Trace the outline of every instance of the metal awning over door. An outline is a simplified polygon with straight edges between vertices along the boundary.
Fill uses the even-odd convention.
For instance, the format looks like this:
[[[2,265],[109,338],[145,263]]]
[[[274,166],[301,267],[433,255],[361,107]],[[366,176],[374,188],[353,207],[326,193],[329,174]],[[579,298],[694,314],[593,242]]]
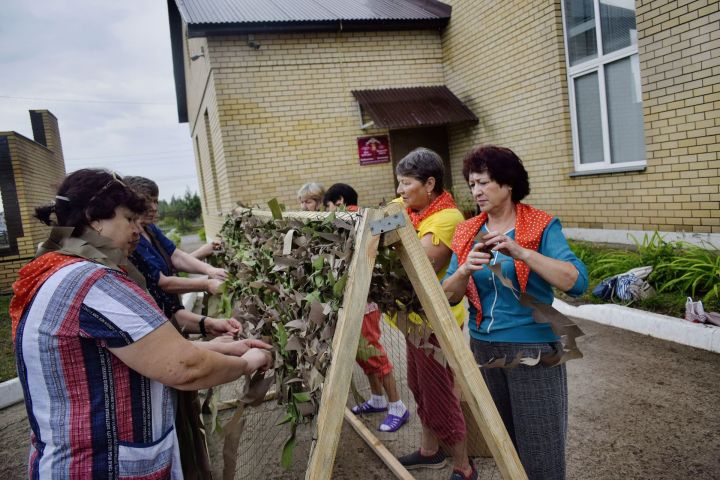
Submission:
[[[478,119],[468,107],[445,86],[431,86],[429,87],[415,87],[351,91],[361,109],[374,123],[374,127],[393,129],[435,126],[460,123],[477,123]]]

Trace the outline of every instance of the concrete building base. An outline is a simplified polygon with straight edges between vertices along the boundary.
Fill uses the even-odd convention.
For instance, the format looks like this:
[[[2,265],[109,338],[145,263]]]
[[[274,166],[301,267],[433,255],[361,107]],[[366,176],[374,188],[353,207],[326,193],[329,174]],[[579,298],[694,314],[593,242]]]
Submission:
[[[592,242],[607,243],[625,245],[635,245],[634,239],[641,243],[646,236],[651,237],[654,232],[635,230],[595,229],[583,228],[563,227],[563,231],[567,238],[577,240]],[[689,232],[661,232],[659,234],[666,242],[674,242],[683,241],[707,249],[720,248],[720,234]]]

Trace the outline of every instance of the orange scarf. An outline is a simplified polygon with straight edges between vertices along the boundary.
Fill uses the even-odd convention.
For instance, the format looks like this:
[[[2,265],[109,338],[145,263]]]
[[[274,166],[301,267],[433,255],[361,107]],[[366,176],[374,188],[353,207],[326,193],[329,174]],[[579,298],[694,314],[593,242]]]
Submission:
[[[522,247],[537,251],[545,229],[553,217],[543,211],[522,203],[516,203],[515,241]],[[465,263],[473,245],[476,236],[486,222],[488,217],[485,212],[460,224],[456,228],[452,243],[452,249],[458,258],[458,267]],[[466,291],[467,298],[477,311],[476,324],[479,329],[482,319],[482,310],[479,295],[472,277],[470,275]],[[529,266],[520,260],[514,259],[516,274],[522,293],[526,291],[530,270]]]
[[[11,319],[12,329],[12,337],[14,341],[19,322],[24,311],[32,300],[35,294],[48,278],[60,269],[73,263],[84,260],[83,258],[73,257],[54,252],[50,252],[43,255],[35,259],[19,270],[19,279],[13,283],[13,287],[14,295],[10,302],[9,311]]]
[[[443,191],[444,192],[440,195],[425,208],[417,213],[409,208],[406,208],[407,213],[411,220],[415,229],[417,230],[421,222],[433,214],[445,209],[458,208],[453,198],[449,192]]]

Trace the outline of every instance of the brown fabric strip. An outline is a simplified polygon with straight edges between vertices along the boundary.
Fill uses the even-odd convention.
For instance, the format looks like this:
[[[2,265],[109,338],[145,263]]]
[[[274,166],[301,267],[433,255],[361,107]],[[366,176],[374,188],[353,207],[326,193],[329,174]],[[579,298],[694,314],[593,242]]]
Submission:
[[[538,353],[538,357],[517,357],[508,363],[506,358],[496,359],[479,366],[483,368],[511,368],[521,365],[531,366],[540,363],[546,366],[555,366],[576,358],[584,357],[577,345],[576,339],[585,334],[573,321],[550,305],[539,301],[531,295],[517,292],[512,282],[504,275],[500,264],[488,266],[491,270],[500,280],[504,287],[512,289],[522,305],[532,309],[533,319],[538,323],[546,323],[550,325],[553,331],[560,339],[562,346],[562,351],[542,356]]]

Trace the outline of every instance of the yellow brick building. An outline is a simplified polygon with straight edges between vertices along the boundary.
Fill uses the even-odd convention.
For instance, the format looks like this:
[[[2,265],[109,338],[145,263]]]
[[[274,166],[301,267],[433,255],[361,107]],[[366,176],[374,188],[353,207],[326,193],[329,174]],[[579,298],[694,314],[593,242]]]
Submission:
[[[57,118],[48,110],[31,110],[30,114],[34,140],[29,139],[16,132],[0,132],[0,191],[2,198],[4,221],[7,233],[0,238],[0,292],[9,291],[17,276],[17,271],[33,257],[38,244],[47,238],[48,228],[33,217],[35,207],[46,204],[54,198],[57,186],[65,176],[65,166]]]
[[[720,14],[718,1],[572,0],[501,1],[497,0],[411,0],[395,2],[406,10],[399,12],[357,12],[359,1],[297,0],[292,19],[252,2],[236,2],[237,12],[198,5],[196,1],[169,2],[180,121],[187,121],[194,141],[206,229],[212,235],[221,223],[220,212],[227,212],[238,202],[263,203],[274,196],[293,207],[297,188],[306,181],[351,183],[359,192],[361,204],[371,205],[394,194],[393,164],[412,144],[435,147],[435,132],[442,138],[455,191],[463,195],[462,158],[471,147],[484,142],[509,146],[522,158],[530,174],[532,192],[527,201],[560,216],[569,234],[580,238],[627,241],[627,232],[661,231],[682,232],[713,242],[720,238],[719,122],[720,100]],[[443,85],[478,118],[478,123],[443,123],[377,128],[382,120],[359,108],[357,91]],[[392,162],[369,166],[359,166],[356,138],[369,135],[389,135]],[[317,14],[318,4],[332,13]]]

